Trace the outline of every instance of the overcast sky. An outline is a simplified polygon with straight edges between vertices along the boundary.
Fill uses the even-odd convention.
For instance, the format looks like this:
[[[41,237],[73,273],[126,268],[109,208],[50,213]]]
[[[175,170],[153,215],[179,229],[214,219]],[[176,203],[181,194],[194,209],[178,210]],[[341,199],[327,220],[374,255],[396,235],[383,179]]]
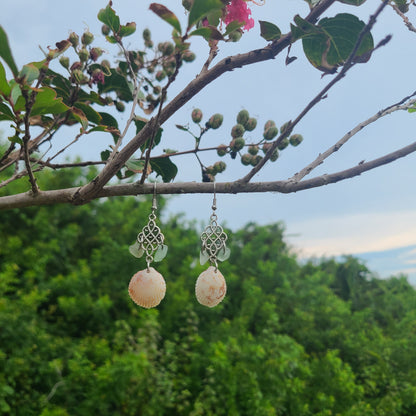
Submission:
[[[301,256],[330,256],[344,254],[358,254],[383,276],[399,272],[409,273],[416,284],[416,194],[414,190],[416,154],[341,183],[288,195],[275,194],[220,195],[217,202],[219,219],[234,230],[251,221],[263,224],[279,221],[285,222],[289,242]],[[374,54],[369,63],[356,66],[302,122],[294,130],[304,136],[304,143],[297,148],[287,148],[276,163],[271,164],[255,177],[254,181],[284,179],[291,176],[359,123],[415,90],[414,80],[415,56],[412,52],[416,36],[405,28],[399,17],[389,9],[382,14],[373,32],[376,43],[389,34],[393,34],[392,42]],[[224,126],[204,137],[206,146],[228,143],[237,112],[245,107],[257,119],[259,127],[250,135],[254,141],[262,134],[262,126],[268,119],[274,119],[278,125],[295,118],[308,102],[330,79],[311,66],[303,55],[301,44],[295,44],[290,54],[299,58],[287,67],[284,62],[285,54],[272,61],[237,70],[218,79],[183,107],[164,127],[164,143],[161,148],[188,149],[193,145],[190,136],[176,129],[173,124],[188,124],[192,109],[199,107],[207,118],[217,112],[224,114]],[[96,14],[107,2],[98,0],[62,2],[50,0],[2,0],[0,23],[5,29],[18,65],[43,58],[39,45],[43,48],[67,37],[70,30],[81,34],[86,27],[98,37],[111,57],[117,55],[117,49],[103,42]],[[354,166],[362,160],[370,160],[415,141],[415,115],[404,113],[389,116],[364,130],[314,172],[313,176]],[[283,33],[288,31],[290,22],[295,14],[306,15],[308,11],[307,2],[300,0],[267,0],[263,7],[251,6],[256,26],[237,44],[222,45],[218,58],[266,45],[259,35],[258,20],[268,20],[278,25]],[[113,4],[123,22],[137,21],[138,33],[127,40],[128,46],[142,45],[140,33],[146,26],[151,28],[155,43],[169,39],[170,27],[147,10],[150,1],[115,0]],[[207,222],[212,201],[210,195],[190,195],[170,198],[169,213],[185,212],[187,218]],[[191,48],[199,55],[195,63],[186,65],[169,94],[170,99],[198,73],[208,50],[204,41],[194,41]],[[98,160],[103,145],[112,143],[109,137],[97,135],[94,139],[91,135],[72,150],[71,155],[81,154],[85,158]],[[200,181],[200,172],[195,157],[176,158],[179,168],[178,181]],[[340,4],[328,12],[328,17],[343,12],[358,14],[365,22],[380,2],[369,0],[360,8]],[[247,168],[227,157],[223,159],[228,165],[226,172],[216,177],[218,181],[234,180],[248,172]],[[185,27],[186,18],[178,1],[160,1],[175,11]],[[202,159],[206,166],[220,159],[215,155],[203,154]],[[62,142],[72,139],[69,131],[58,139]],[[119,119],[124,122],[127,116],[122,114]],[[7,126],[0,126],[7,135]]]

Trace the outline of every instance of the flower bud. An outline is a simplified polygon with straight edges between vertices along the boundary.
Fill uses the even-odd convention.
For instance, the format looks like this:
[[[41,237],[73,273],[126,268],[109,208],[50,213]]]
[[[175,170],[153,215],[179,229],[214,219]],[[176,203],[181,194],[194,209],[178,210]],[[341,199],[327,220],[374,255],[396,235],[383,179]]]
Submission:
[[[303,140],[303,136],[299,134],[293,134],[292,136],[291,134],[289,141],[291,145],[295,147],[299,145]]]
[[[217,161],[219,162],[214,163],[213,167],[216,174],[217,173],[222,173],[226,168],[226,163],[222,161]]]
[[[65,56],[61,56],[59,60],[60,64],[65,68],[68,69],[69,67],[69,62],[70,64],[69,58]]]
[[[166,77],[166,72],[162,70],[158,70],[160,71],[157,71],[155,76],[156,80],[160,82],[161,81]]]
[[[284,150],[289,144],[289,139],[285,138],[277,145],[277,148],[280,150]]]
[[[273,140],[278,134],[278,128],[276,127],[270,127],[264,132],[263,136],[265,140]]]
[[[84,84],[88,82],[88,77],[84,74],[82,70],[78,69],[74,69],[72,72],[72,76],[74,81],[79,84]]]
[[[188,62],[193,62],[195,60],[196,56],[192,51],[188,50],[186,50],[182,55],[182,57],[183,61]]]
[[[103,24],[101,28],[101,31],[104,36],[106,36],[110,34],[110,27],[105,24]]]
[[[223,119],[223,115],[218,113],[210,117],[209,122],[209,126],[213,129],[217,129],[222,125]]]
[[[81,41],[84,46],[88,45],[92,43],[94,39],[94,35],[90,32],[87,29],[83,34],[81,38]]]
[[[217,155],[221,157],[225,156],[227,153],[227,146],[223,144],[221,145],[217,148]]]
[[[278,159],[279,155],[279,153],[277,149],[275,149],[272,154],[270,158],[270,161],[274,162]]]
[[[248,153],[252,155],[256,155],[258,153],[259,149],[257,145],[250,145],[248,148]]]
[[[101,64],[102,68],[103,66],[104,68],[109,70],[111,66],[111,63],[107,60],[102,60]]]
[[[256,128],[257,124],[257,120],[254,118],[249,118],[245,124],[244,126],[247,131],[252,131]]]
[[[258,164],[263,158],[262,156],[258,155],[254,156],[252,156],[251,163],[251,164],[253,167],[258,165]]]
[[[286,132],[290,125],[290,122],[287,122],[285,123],[281,126],[280,131],[281,134],[285,132]]]
[[[79,42],[79,36],[74,32],[70,33],[70,34],[68,39],[74,48],[76,48],[78,46]]]
[[[242,35],[242,32],[238,30],[235,30],[229,34],[229,40],[233,42],[237,42],[241,39]]]
[[[236,152],[240,150],[244,147],[245,143],[245,140],[241,137],[237,137],[230,142],[230,146],[229,146],[232,151]]]
[[[253,155],[246,153],[247,154],[243,154],[241,158],[241,163],[246,166],[250,165],[253,157]]]
[[[246,110],[241,110],[238,114],[236,119],[237,123],[243,125],[244,127],[249,118],[249,112]]]
[[[92,74],[92,79],[93,83],[97,84],[99,83],[104,84],[105,82],[105,78],[104,74],[102,70],[97,68],[97,69],[94,70]]]
[[[81,62],[85,62],[87,61],[89,57],[89,53],[87,49],[84,46],[78,53],[79,58]]]
[[[125,109],[125,104],[120,101],[115,101],[115,105],[116,109],[120,112],[123,112]]]
[[[194,123],[198,123],[202,120],[203,114],[201,110],[199,109],[194,109],[191,114],[192,120]]]
[[[245,130],[243,125],[239,124],[237,124],[232,128],[231,132],[231,136],[234,138],[241,137],[244,133]]]
[[[104,50],[98,47],[93,47],[95,48],[91,48],[90,53],[90,57],[94,62],[103,54]]]
[[[145,30],[144,28],[142,35],[144,40],[147,41],[151,40],[151,32],[147,27]]]

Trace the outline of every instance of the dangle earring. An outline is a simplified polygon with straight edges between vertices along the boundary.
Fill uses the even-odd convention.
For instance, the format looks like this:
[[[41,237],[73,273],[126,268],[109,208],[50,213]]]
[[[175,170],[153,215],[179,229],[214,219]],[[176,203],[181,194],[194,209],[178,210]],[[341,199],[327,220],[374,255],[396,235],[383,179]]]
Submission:
[[[157,208],[156,193],[156,183],[155,181],[151,212],[148,222],[137,236],[136,242],[128,248],[133,257],[140,258],[146,254],[147,268],[136,273],[132,278],[129,284],[129,294],[132,300],[137,304],[145,308],[151,308],[157,306],[165,296],[166,288],[166,284],[163,276],[152,267],[149,266],[153,261],[158,262],[162,260],[167,254],[168,248],[164,243],[164,236],[160,229],[156,224],[156,216],[155,212]]]
[[[210,265],[207,270],[201,273],[196,282],[195,291],[198,302],[204,306],[213,307],[219,304],[225,296],[226,292],[226,283],[222,274],[218,269],[218,261],[224,261],[228,259],[230,255],[230,249],[226,247],[226,242],[228,238],[222,227],[217,223],[216,206],[216,202],[215,181],[214,184],[214,193],[212,209],[213,211],[210,217],[210,223],[205,229],[201,236],[202,246],[200,254],[200,261],[201,265],[205,264],[209,259]]]

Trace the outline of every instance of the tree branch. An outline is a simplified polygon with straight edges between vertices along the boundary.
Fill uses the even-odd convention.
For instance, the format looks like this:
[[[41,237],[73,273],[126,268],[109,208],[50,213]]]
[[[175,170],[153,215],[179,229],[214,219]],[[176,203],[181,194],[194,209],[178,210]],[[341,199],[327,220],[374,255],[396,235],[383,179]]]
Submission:
[[[225,58],[209,70],[198,76],[192,81],[161,111],[159,123],[153,118],[146,124],[143,128],[114,158],[111,162],[107,164],[101,172],[93,181],[82,187],[73,195],[74,203],[81,204],[86,203],[95,197],[106,184],[134,153],[151,135],[158,124],[163,124],[167,120],[178,110],[210,83],[225,73],[244,66],[272,59],[288,46],[291,42],[291,34],[289,33],[274,41],[264,48]],[[318,17],[328,9],[336,0],[324,0],[314,8],[305,19],[313,24]]]
[[[268,192],[291,193],[322,186],[334,183],[357,176],[365,172],[389,163],[406,156],[416,151],[416,142],[381,157],[365,163],[359,164],[351,168],[331,174],[325,174],[311,179],[295,182],[291,180],[251,183],[232,182],[216,183],[215,188],[216,193],[224,193],[228,194]],[[74,203],[74,196],[80,188],[68,188],[59,190],[41,191],[36,195],[29,192],[8,196],[0,197],[0,210],[33,206],[50,205],[60,203]],[[154,190],[153,184],[147,184],[130,183],[103,187],[95,196],[94,199],[106,197],[131,196],[142,194],[153,194]],[[158,194],[193,194],[214,193],[214,183],[205,183],[189,182],[187,183],[164,183],[158,184],[157,189]]]

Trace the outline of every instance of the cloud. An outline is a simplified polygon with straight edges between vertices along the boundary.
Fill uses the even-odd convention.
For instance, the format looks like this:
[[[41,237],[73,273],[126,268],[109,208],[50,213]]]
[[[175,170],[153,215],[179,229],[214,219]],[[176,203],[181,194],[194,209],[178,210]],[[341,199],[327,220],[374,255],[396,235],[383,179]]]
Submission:
[[[295,249],[302,257],[317,256],[335,256],[345,254],[356,254],[389,250],[406,246],[412,246],[416,244],[416,211],[397,211],[395,212],[385,212],[323,217],[311,220],[287,224],[288,240]],[[416,255],[416,248],[405,255],[411,257]],[[291,234],[298,235],[297,237],[290,237]]]

